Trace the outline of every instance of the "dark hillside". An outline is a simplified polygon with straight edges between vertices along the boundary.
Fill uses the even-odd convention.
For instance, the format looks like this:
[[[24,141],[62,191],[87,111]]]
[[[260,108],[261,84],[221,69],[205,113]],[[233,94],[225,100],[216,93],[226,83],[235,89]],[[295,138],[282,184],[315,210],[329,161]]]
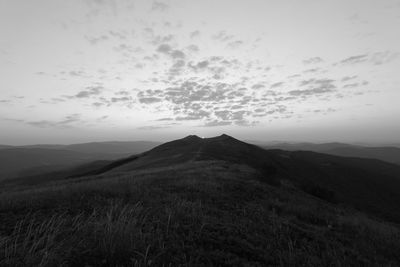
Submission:
[[[376,221],[354,211],[340,208],[289,186],[272,186],[258,180],[259,172],[245,165],[234,164],[224,161],[208,161],[191,162],[163,168],[137,170],[118,175],[108,174],[66,180],[50,185],[0,193],[0,266],[7,266],[229,266],[397,266],[400,262],[398,251],[400,247],[400,232],[395,226]]]
[[[137,159],[129,161],[109,170],[113,173],[129,171],[152,167],[165,167],[184,162],[208,160],[221,160],[236,164],[244,164],[250,166],[259,171],[259,179],[272,184],[279,184],[279,180],[291,180],[299,187],[310,193],[329,201],[342,203],[389,220],[400,222],[400,194],[396,193],[400,191],[400,166],[377,160],[352,158],[346,158],[311,152],[291,152],[279,150],[265,150],[257,146],[246,143],[226,135],[222,135],[214,138],[203,138],[192,136],[166,143],[140,155]]]

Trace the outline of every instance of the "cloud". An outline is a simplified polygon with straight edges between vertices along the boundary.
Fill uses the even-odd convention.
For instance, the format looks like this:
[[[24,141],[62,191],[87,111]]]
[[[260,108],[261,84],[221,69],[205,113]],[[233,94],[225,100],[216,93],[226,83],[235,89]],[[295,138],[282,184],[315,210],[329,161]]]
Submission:
[[[265,88],[265,85],[260,83],[256,83],[258,84],[254,84],[252,87],[252,89],[258,89]]]
[[[124,102],[129,101],[132,99],[129,97],[112,97],[111,100],[111,102],[115,103],[118,102]]]
[[[388,51],[385,51],[381,52],[377,52],[370,54],[365,54],[353,56],[347,58],[339,62],[342,64],[354,64],[367,62],[376,65],[380,65],[385,64],[391,62],[397,58],[399,54],[394,52]]]
[[[357,78],[359,76],[355,75],[353,76],[346,76],[341,79],[342,82],[346,82]]]
[[[291,95],[298,96],[315,95],[320,94],[333,92],[333,90],[329,88],[315,88],[311,89],[299,90],[295,90],[289,91],[290,96]]]
[[[295,91],[294,89],[288,96],[286,92],[276,92],[272,90],[265,90],[264,82],[259,82],[251,85],[253,78],[246,76],[244,81],[241,77],[237,77],[238,81],[229,83],[219,80],[215,80],[204,77],[200,77],[208,72],[212,75],[225,74],[225,66],[240,64],[222,57],[211,57],[204,60],[186,64],[189,68],[184,70],[192,69],[195,70],[205,70],[205,72],[187,79],[169,80],[169,86],[161,90],[146,90],[139,92],[137,96],[139,102],[144,104],[163,103],[162,107],[159,105],[150,105],[146,107],[156,112],[165,111],[171,111],[173,115],[168,118],[160,119],[160,121],[166,120],[183,121],[202,121],[205,126],[213,126],[233,124],[240,126],[252,126],[259,122],[253,120],[254,118],[265,117],[274,114],[274,119],[286,116],[292,116],[285,105],[280,104],[283,102],[295,100],[308,94],[326,92],[323,90],[332,90],[333,80],[326,79],[312,80],[309,85],[313,88],[303,88],[308,90]],[[183,70],[183,62],[176,64],[178,60],[173,62],[176,68]],[[273,88],[283,86],[283,82],[273,84]]]
[[[117,92],[116,91],[115,95],[122,95],[126,96],[130,95],[130,92],[129,92],[125,90],[121,90]]]
[[[90,87],[86,87],[86,90],[81,91],[79,92],[74,96],[72,97],[79,98],[87,98],[96,95],[100,95],[104,89],[102,86],[92,86]]]
[[[29,124],[29,125],[41,128],[58,127],[64,128],[69,127],[71,127],[71,124],[82,121],[81,120],[81,114],[75,113],[76,114],[72,114],[65,117],[60,121],[52,121],[48,120],[32,121],[26,123]]]
[[[189,62],[188,66],[196,71],[206,69],[210,64],[210,62],[206,60],[202,61],[201,61],[195,64],[192,63],[194,62]]]
[[[175,119],[171,118],[161,118],[159,119],[155,120],[157,121],[172,121]]]
[[[239,126],[253,126],[257,124],[259,122],[254,122],[256,121],[251,122],[247,120],[237,120],[239,121],[235,121],[234,123]]]
[[[155,97],[141,97],[143,98],[139,98],[139,102],[145,104],[151,104],[159,102],[163,101],[162,100],[162,99]]]
[[[82,71],[70,71],[69,74],[71,76],[75,76],[79,77],[84,76],[85,73]]]
[[[337,111],[338,110],[331,108],[327,108],[329,109],[316,109],[311,112],[313,112],[319,114],[327,115],[328,113],[332,113]]]
[[[95,102],[91,104],[95,107],[100,107],[106,105],[103,103],[99,102]]]
[[[200,116],[193,115],[193,116],[188,115],[186,116],[179,116],[174,119],[178,121],[194,120],[199,120],[203,118]]]
[[[105,35],[102,35],[97,37],[85,36],[85,39],[92,45],[96,45],[103,42],[108,40],[109,38],[109,37]]]
[[[223,121],[214,120],[206,122],[203,126],[208,127],[212,127],[223,126],[230,125],[233,123],[230,121]]]
[[[300,86],[308,86],[308,89],[302,90],[295,90],[289,91],[289,94],[293,96],[305,96],[316,95],[334,92],[336,88],[334,84],[335,80],[329,79],[312,79],[308,80],[304,80],[300,82]]]
[[[110,117],[107,115],[103,115],[105,116],[102,116],[96,119],[97,122],[100,122],[105,120]]]
[[[299,83],[299,86],[304,86],[309,85],[314,83],[315,79],[311,79],[307,80],[304,80]]]
[[[313,57],[305,60],[303,60],[303,63],[307,65],[310,64],[317,64],[323,62],[323,59],[319,57]]]
[[[365,62],[368,60],[368,54],[363,54],[359,55],[351,56],[340,61],[341,64],[355,64]]]
[[[371,58],[371,62],[376,65],[379,65],[391,62],[397,58],[399,54],[388,51],[383,51],[385,52],[379,52],[372,54]]]
[[[156,45],[166,44],[166,43],[170,42],[176,38],[175,35],[170,34],[164,35],[154,35],[153,33],[151,34],[147,34],[149,35],[148,37],[150,41],[151,44]]]
[[[153,11],[162,11],[160,12],[166,11],[169,7],[169,5],[165,4],[167,3],[157,1],[153,1],[151,9]]]
[[[359,86],[359,83],[352,83],[350,84],[346,84],[342,87],[345,88],[354,88]]]
[[[142,130],[157,130],[161,129],[170,128],[170,126],[141,126],[143,127],[138,127],[135,129]]]
[[[323,79],[314,79],[304,80],[300,82],[299,86],[308,86],[308,87],[316,90],[317,91],[319,90],[327,92],[328,90],[332,90],[336,88],[336,87],[334,84],[335,80],[331,79],[327,79],[325,78]],[[299,90],[295,90],[293,91],[297,91]]]
[[[192,39],[200,36],[200,34],[201,34],[199,30],[197,30],[190,33],[190,38],[192,38]]]
[[[185,53],[180,50],[173,50],[170,54],[173,59],[184,59],[185,57]]]
[[[314,73],[319,71],[321,69],[319,68],[311,68],[313,69],[308,69],[302,72],[307,73]]]
[[[227,31],[222,31],[218,32],[219,33],[213,35],[212,37],[214,40],[218,40],[222,42],[226,42],[232,40],[234,37],[234,35],[230,35],[225,32]]]
[[[190,45],[185,48],[191,52],[199,52],[200,50],[198,46],[193,44]]]
[[[46,120],[42,120],[40,121],[36,121],[28,122],[28,124],[36,127],[42,128],[53,127],[54,125],[54,123]]]
[[[158,46],[157,51],[165,54],[169,54],[172,49],[170,45],[168,44],[162,44]]]
[[[243,41],[237,40],[237,41],[230,42],[227,44],[227,48],[228,47],[232,49],[235,49],[243,45]]]
[[[275,82],[277,83],[273,83],[270,87],[272,90],[272,88],[276,88],[280,87],[285,83],[283,82]]]
[[[229,110],[224,110],[222,111],[218,111],[214,112],[214,115],[218,118],[222,119],[223,120],[229,120],[231,118],[232,112]]]
[[[107,33],[112,37],[117,38],[121,40],[125,40],[127,37],[127,33],[125,32],[120,32],[111,30]]]
[[[57,124],[68,124],[70,123],[79,121],[81,117],[81,114],[76,113],[74,114],[73,114],[66,116],[64,120],[57,122]]]

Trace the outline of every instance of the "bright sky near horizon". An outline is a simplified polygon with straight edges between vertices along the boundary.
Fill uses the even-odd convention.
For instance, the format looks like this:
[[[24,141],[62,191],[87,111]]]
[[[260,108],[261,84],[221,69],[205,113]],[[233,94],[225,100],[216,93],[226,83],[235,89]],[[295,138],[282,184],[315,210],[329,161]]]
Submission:
[[[225,133],[246,140],[330,141],[383,143],[400,142],[400,0],[211,0],[81,0],[66,1],[58,0],[0,0],[0,144],[67,143],[108,140],[167,140],[191,134],[210,136]]]

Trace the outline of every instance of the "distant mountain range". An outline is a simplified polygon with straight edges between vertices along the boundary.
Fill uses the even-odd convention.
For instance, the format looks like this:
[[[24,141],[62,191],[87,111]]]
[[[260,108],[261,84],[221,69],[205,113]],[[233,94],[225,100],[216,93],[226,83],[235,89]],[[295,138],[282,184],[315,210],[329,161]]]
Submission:
[[[290,151],[310,151],[340,156],[349,157],[368,158],[377,159],[385,161],[392,163],[400,164],[400,148],[393,146],[377,147],[354,145],[347,144],[341,143],[324,143],[320,144],[308,143],[290,143],[280,142],[270,143],[254,142],[254,143],[267,149],[280,149]]]
[[[0,146],[0,180],[14,177],[38,174],[51,171],[55,171],[98,160],[109,160],[121,158],[129,155],[141,153],[154,147],[161,143],[146,141],[134,141],[132,142],[99,142],[65,145],[40,145],[18,146]]]

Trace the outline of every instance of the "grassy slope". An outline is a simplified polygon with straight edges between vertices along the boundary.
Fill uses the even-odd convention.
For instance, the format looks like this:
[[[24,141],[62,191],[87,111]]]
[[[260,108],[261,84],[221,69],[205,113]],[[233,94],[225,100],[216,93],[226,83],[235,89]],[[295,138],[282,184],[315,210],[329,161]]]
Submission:
[[[260,174],[253,169],[242,165],[229,164],[219,161],[203,161],[153,169],[78,178],[44,184],[40,187],[10,190],[0,194],[0,266],[44,266],[67,265],[83,266],[87,264],[98,266],[178,266],[207,265],[230,266],[321,266],[400,265],[400,237],[398,228],[373,220],[349,210],[344,210],[295,189],[286,180],[279,188],[260,181]]]

